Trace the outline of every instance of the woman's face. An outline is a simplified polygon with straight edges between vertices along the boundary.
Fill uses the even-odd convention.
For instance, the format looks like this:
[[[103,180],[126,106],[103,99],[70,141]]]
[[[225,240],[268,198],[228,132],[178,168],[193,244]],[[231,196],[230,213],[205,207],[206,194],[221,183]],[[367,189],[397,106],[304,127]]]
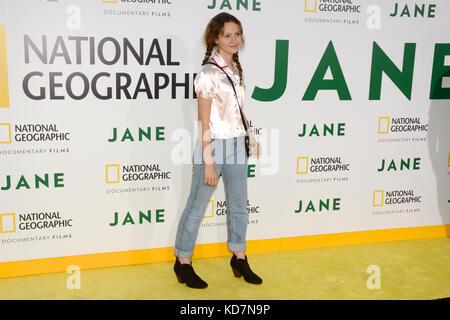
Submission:
[[[219,53],[221,52],[226,53],[231,55],[238,52],[242,42],[242,35],[239,27],[237,23],[231,22],[226,22],[223,28],[221,33],[216,41]]]

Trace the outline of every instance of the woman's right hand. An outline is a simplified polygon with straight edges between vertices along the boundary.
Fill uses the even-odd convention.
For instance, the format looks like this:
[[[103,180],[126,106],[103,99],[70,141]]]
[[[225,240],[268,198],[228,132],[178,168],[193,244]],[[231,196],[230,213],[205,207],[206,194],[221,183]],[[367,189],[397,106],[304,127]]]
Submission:
[[[205,164],[204,167],[204,176],[205,178],[204,183],[209,185],[213,186],[217,185],[218,179],[216,170],[214,164]]]

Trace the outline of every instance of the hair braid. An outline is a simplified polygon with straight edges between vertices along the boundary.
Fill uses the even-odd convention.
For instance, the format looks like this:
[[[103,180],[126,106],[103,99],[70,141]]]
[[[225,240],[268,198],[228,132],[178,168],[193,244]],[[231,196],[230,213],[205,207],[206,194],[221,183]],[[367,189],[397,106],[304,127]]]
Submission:
[[[240,81],[240,85],[243,85],[242,79],[242,75],[243,71],[241,65],[239,61],[239,58],[238,53],[234,53],[236,54],[233,54],[233,60],[236,64],[237,68],[239,72]]]
[[[207,45],[207,47],[204,59],[202,63],[202,65],[206,63],[210,57],[212,53],[212,51],[215,45],[214,43],[211,43]]]

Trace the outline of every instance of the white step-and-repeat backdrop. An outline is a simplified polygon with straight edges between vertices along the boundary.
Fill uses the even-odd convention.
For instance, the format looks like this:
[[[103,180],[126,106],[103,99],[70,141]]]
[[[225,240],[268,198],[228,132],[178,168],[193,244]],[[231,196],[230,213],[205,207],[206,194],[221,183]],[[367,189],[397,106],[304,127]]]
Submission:
[[[0,262],[4,262],[144,249],[173,247],[177,224],[189,194],[193,145],[197,136],[197,107],[193,81],[205,54],[202,36],[207,23],[217,13],[224,11],[235,15],[244,25],[245,45],[240,54],[246,87],[245,112],[263,149],[262,157],[250,159],[248,169],[249,240],[282,238],[348,232],[450,224],[450,5],[449,1],[313,0],[168,0],[162,1],[140,0],[0,0]],[[198,244],[226,242],[226,205],[223,183],[220,179],[201,224]]]

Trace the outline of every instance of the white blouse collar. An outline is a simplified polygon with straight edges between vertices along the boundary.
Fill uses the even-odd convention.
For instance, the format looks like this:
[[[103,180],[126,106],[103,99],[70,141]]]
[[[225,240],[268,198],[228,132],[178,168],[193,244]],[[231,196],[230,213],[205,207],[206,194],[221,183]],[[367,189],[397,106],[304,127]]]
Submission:
[[[223,57],[216,51],[215,52],[212,58],[213,59],[214,59],[218,65],[222,68],[226,68],[229,67],[227,63]],[[233,65],[236,70],[236,65],[234,61],[233,60]]]

